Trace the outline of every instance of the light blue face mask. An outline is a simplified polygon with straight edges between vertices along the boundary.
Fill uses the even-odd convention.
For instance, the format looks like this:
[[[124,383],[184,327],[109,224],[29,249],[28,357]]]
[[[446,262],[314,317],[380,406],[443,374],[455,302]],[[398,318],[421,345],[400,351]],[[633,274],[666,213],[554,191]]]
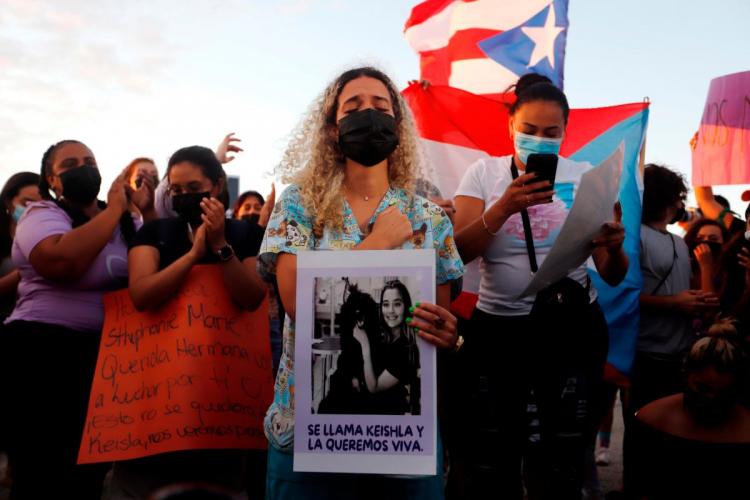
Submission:
[[[516,131],[514,135],[514,143],[515,151],[523,164],[527,164],[528,156],[535,153],[544,154],[559,154],[562,138],[544,138],[526,134]]]
[[[12,216],[16,223],[17,223],[25,212],[26,208],[25,206],[21,205],[15,205],[15,207]]]

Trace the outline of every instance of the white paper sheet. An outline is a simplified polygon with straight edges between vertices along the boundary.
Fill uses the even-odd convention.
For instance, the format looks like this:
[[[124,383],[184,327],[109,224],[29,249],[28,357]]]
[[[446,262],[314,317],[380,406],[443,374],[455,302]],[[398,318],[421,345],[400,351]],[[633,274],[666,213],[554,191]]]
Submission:
[[[561,279],[588,259],[593,249],[592,241],[599,232],[603,224],[613,220],[613,209],[619,194],[624,152],[624,143],[621,143],[616,151],[597,167],[583,175],[573,204],[565,222],[549,253],[530,283],[519,299],[536,293]]]

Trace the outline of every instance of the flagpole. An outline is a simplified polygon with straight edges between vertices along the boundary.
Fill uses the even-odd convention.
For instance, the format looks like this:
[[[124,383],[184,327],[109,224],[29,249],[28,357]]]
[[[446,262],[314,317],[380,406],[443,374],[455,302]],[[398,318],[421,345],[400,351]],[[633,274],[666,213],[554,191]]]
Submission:
[[[643,143],[640,151],[639,158],[639,170],[641,177],[643,176],[645,165],[646,146],[647,140],[647,129],[644,133]],[[647,96],[643,98],[643,102],[650,105],[650,98]]]

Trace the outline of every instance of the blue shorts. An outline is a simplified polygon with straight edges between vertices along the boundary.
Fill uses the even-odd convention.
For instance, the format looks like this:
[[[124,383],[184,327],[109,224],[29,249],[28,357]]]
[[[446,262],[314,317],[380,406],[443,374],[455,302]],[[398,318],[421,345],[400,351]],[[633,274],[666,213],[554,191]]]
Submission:
[[[266,500],[352,500],[381,499],[386,498],[390,500],[444,500],[443,461],[443,451],[442,442],[438,433],[437,464],[437,473],[433,476],[398,477],[368,474],[314,473],[293,471],[293,453],[280,451],[270,445],[268,449],[268,469],[266,479]]]

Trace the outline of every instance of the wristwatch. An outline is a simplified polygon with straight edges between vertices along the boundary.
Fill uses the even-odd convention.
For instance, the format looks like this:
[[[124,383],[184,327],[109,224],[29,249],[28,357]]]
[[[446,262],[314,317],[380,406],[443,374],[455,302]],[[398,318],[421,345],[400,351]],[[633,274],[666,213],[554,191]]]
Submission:
[[[219,249],[216,253],[221,262],[226,262],[232,259],[235,254],[233,249],[231,245],[227,244]]]

